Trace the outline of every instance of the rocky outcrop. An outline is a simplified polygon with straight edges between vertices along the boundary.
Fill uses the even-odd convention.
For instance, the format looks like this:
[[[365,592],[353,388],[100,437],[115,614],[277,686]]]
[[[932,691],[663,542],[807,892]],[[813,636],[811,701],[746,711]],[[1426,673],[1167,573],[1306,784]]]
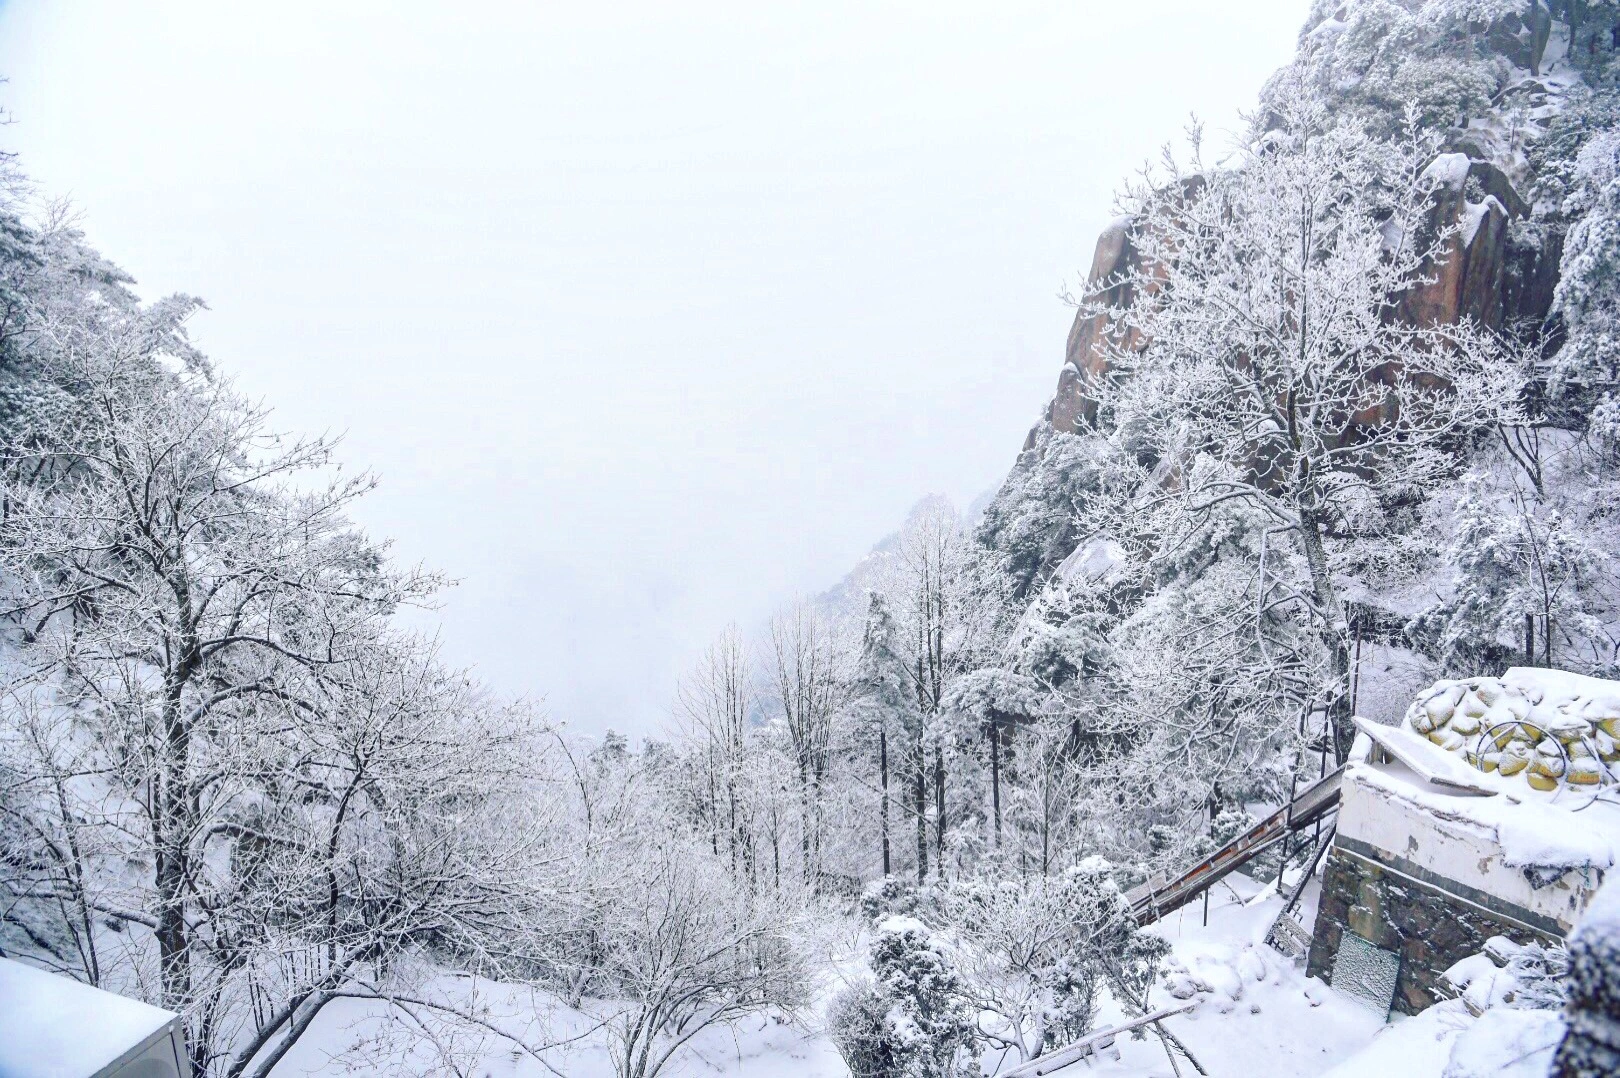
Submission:
[[[1502,300],[1506,264],[1509,211],[1505,198],[1520,206],[1525,205],[1497,168],[1484,162],[1474,162],[1461,152],[1441,155],[1430,167],[1429,175],[1438,181],[1432,212],[1426,224],[1431,236],[1447,234],[1436,257],[1425,264],[1421,274],[1428,279],[1406,294],[1400,308],[1401,317],[1415,325],[1451,324],[1467,319],[1492,328],[1500,328],[1504,311]],[[1482,199],[1471,202],[1468,197],[1471,178]],[[1503,197],[1488,192],[1480,177],[1486,177]]]
[[[1561,251],[1513,241],[1513,222],[1528,217],[1530,206],[1499,166],[1457,151],[1439,156],[1429,170],[1438,183],[1426,228],[1428,237],[1446,235],[1441,253],[1421,271],[1425,280],[1403,298],[1399,316],[1415,325],[1453,324],[1467,319],[1496,330],[1523,322],[1540,326],[1550,310]],[[1141,254],[1134,240],[1134,219],[1125,216],[1108,227],[1098,241],[1081,306],[1070,331],[1057,389],[1044,417],[1054,431],[1073,434],[1094,422],[1098,405],[1092,389],[1107,375],[1109,349],[1136,345],[1135,331],[1119,327],[1108,310],[1130,306],[1139,287],[1133,281],[1141,267]],[[1025,439],[1025,451],[1037,445],[1038,427]],[[1357,417],[1370,423],[1375,417]]]
[[[1140,334],[1134,328],[1121,326],[1110,313],[1134,304],[1141,290],[1155,291],[1157,274],[1142,274],[1142,254],[1136,241],[1137,219],[1128,215],[1115,220],[1100,236],[1077,314],[1068,337],[1058,389],[1045,417],[1054,431],[1071,434],[1090,425],[1096,418],[1097,402],[1091,391],[1108,373],[1110,348],[1132,349],[1140,345]],[[1174,196],[1179,201],[1195,197],[1207,184],[1203,176],[1195,174],[1183,180]],[[1035,445],[1039,428],[1026,437],[1025,451]]]
[[[1064,366],[1047,417],[1054,430],[1070,434],[1095,419],[1097,403],[1086,391],[1108,373],[1107,348],[1130,342],[1104,308],[1127,308],[1134,300],[1135,288],[1131,280],[1142,262],[1133,237],[1134,219],[1128,216],[1116,220],[1099,237],[1084,295],[1085,305],[1078,311],[1067,340]],[[1033,445],[1034,431],[1025,447]]]
[[[1527,69],[1534,73],[1538,72],[1552,28],[1552,16],[1545,3],[1535,2],[1523,13],[1506,15],[1490,26],[1487,32],[1487,44],[1495,52],[1505,57],[1518,67]]]

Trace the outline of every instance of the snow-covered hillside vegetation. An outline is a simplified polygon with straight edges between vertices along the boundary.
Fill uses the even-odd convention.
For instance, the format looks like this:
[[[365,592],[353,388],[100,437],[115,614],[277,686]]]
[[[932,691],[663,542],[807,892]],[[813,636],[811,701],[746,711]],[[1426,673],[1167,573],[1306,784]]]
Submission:
[[[1132,896],[1208,857],[1347,759],[1359,715],[1394,724],[1415,707],[1407,732],[1545,793],[1565,777],[1612,799],[1613,718],[1593,715],[1591,752],[1526,728],[1484,749],[1468,694],[1514,664],[1620,677],[1620,81],[1620,9],[1596,0],[1316,0],[1292,63],[1272,78],[1237,144],[1212,146],[1195,126],[1120,194],[1120,218],[1099,240],[1051,400],[989,503],[967,516],[930,497],[833,592],[786,607],[760,633],[726,632],[681,685],[671,740],[583,739],[449,667],[398,622],[401,607],[431,602],[440,580],[397,563],[347,515],[370,481],[341,472],[326,441],[284,437],[186,337],[189,296],[142,303],[127,278],[10,173],[0,191],[0,677],[0,953],[179,1012],[195,1074],[259,1078],[309,1073],[935,1076],[1008,1073],[1076,1042],[1104,1074],[1465,1074],[1547,1066],[1564,1028],[1564,952],[1504,942],[1454,968],[1457,998],[1393,1027],[1264,942],[1285,907],[1309,926],[1324,839],[1275,844],[1193,904],[1160,919]],[[1579,956],[1573,1029],[1610,953],[1600,923]]]

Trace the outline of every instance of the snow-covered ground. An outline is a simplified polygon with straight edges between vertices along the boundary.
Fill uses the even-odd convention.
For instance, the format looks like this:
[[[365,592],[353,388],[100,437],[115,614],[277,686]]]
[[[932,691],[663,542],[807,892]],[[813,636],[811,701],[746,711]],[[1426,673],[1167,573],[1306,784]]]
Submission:
[[[1194,1012],[1165,1022],[1212,1075],[1304,1076],[1321,1074],[1365,1047],[1382,1024],[1379,1018],[1354,1001],[1304,977],[1303,972],[1260,942],[1282,902],[1239,874],[1212,893],[1208,927],[1202,925],[1202,906],[1192,904],[1153,928],[1174,946],[1172,969],[1185,969],[1187,977],[1210,986]],[[761,1014],[731,1027],[707,1029],[682,1050],[665,1073],[672,1078],[733,1075],[790,1078],[844,1078],[849,1072],[819,1024],[819,1006],[796,1022]],[[479,991],[495,1024],[536,1037],[542,1025],[565,1036],[586,1034],[578,1043],[543,1053],[555,1072],[492,1037],[458,1047],[467,1074],[485,1078],[537,1078],[556,1072],[575,1078],[611,1078],[613,1070],[606,1040],[583,1013],[491,983],[461,980],[459,991]],[[374,1044],[383,1027],[364,1003],[340,1000],[327,1008],[311,1031],[275,1070],[277,1078],[358,1073],[434,1073],[435,1060],[421,1046],[410,1058],[395,1057]],[[1139,1040],[1120,1038],[1121,1059],[1076,1064],[1069,1073],[1141,1076],[1174,1074],[1159,1040],[1151,1035]],[[984,1058],[986,1075],[1013,1069],[1018,1060],[989,1053]],[[1098,1028],[1123,1019],[1117,1007],[1105,1004]],[[1152,998],[1157,1005],[1181,1004],[1161,985]],[[837,988],[838,977],[829,976],[826,997]]]
[[[1495,1008],[1475,1019],[1457,999],[1435,1005],[1417,1016],[1395,1022],[1377,1032],[1365,1049],[1327,1073],[1324,1078],[1539,1078],[1547,1074],[1553,1053],[1565,1030],[1558,1011]]]
[[[1194,995],[1202,1001],[1192,1013],[1167,1019],[1164,1026],[1180,1038],[1210,1075],[1315,1076],[1335,1066],[1365,1047],[1383,1021],[1360,1003],[1304,976],[1303,971],[1262,942],[1283,901],[1242,874],[1235,874],[1211,892],[1208,925],[1204,926],[1202,903],[1190,904],[1151,929],[1173,945],[1172,982],[1176,964],[1186,968],[1188,978],[1211,989]],[[1097,1074],[1147,1076],[1174,1074],[1159,1039],[1151,1036],[1140,1040],[1121,1040],[1121,1061],[1092,1065]],[[1162,984],[1149,1002],[1167,1006],[1178,1002]],[[1101,1015],[1101,1025],[1118,1020],[1118,1011]],[[1314,884],[1306,895],[1306,903],[1314,905]],[[1184,1061],[1178,1061],[1182,1074],[1190,1073]],[[1315,914],[1307,907],[1307,925]],[[1073,1073],[1087,1073],[1083,1063]]]
[[[1213,1076],[1372,1078],[1527,1078],[1544,1075],[1564,1028],[1559,1012],[1493,1007],[1475,1018],[1459,999],[1438,1004],[1419,1015],[1387,1023],[1366,1006],[1311,977],[1262,942],[1283,901],[1243,875],[1235,875],[1212,891],[1207,928],[1199,902],[1185,907],[1151,929],[1174,946],[1168,982],[1184,993],[1190,980],[1203,989],[1192,997],[1202,1001],[1193,1012],[1164,1022]],[[1119,1040],[1120,1060],[1077,1064],[1064,1075],[1169,1076],[1175,1074],[1157,1037]],[[1161,1007],[1179,1003],[1162,984],[1150,1000]],[[1314,919],[1315,883],[1306,891],[1306,924]],[[1100,1017],[1099,1026],[1119,1021],[1119,1011],[1109,1009]],[[1182,1076],[1191,1072],[1184,1061],[1177,1060]]]
[[[1476,1019],[1458,999],[1388,1024],[1364,1005],[1315,979],[1261,942],[1283,903],[1273,892],[1238,873],[1213,889],[1206,927],[1201,903],[1193,903],[1150,928],[1174,948],[1150,1002],[1165,1007],[1197,1002],[1194,1011],[1166,1019],[1163,1025],[1184,1043],[1208,1073],[1215,1076],[1373,1078],[1473,1078],[1542,1075],[1564,1027],[1557,1012],[1492,1008]],[[543,1052],[547,1067],[494,1037],[458,1044],[456,1054],[468,1078],[613,1078],[607,1039],[586,1014],[504,986],[457,978],[442,990],[480,993],[492,1024],[536,1038],[543,1027],[555,1038],[578,1036],[578,1042]],[[664,1074],[671,1078],[762,1075],[771,1078],[845,1078],[849,1072],[820,1026],[821,1005],[795,1021],[764,1014],[705,1031],[680,1051]],[[411,1056],[400,1057],[379,1046],[382,1025],[364,1003],[341,1001],[328,1007],[311,1031],[274,1071],[278,1078],[369,1073],[450,1073],[418,1038]],[[1061,1075],[1169,1078],[1176,1074],[1159,1038],[1119,1038],[1120,1058],[1076,1063]],[[1010,1071],[1019,1061],[988,1052],[982,1059],[986,1076]],[[854,963],[835,961],[824,985],[823,1006]],[[1125,1019],[1118,1007],[1108,1002],[1097,1020],[1099,1029]],[[1304,897],[1306,924],[1314,918],[1314,883]],[[1182,1076],[1192,1074],[1184,1059],[1176,1059]]]
[[[521,1033],[533,1045],[543,1036],[555,1041],[579,1040],[541,1052],[544,1065],[494,1035],[472,1040],[460,1035],[452,1045],[441,1036],[437,1049],[428,1038],[389,1037],[387,1024],[377,1017],[377,1004],[343,999],[328,1005],[311,1030],[273,1071],[275,1078],[311,1078],[355,1074],[453,1074],[457,1068],[469,1078],[614,1078],[608,1039],[589,1015],[564,1007],[554,999],[491,983],[460,979],[460,986],[445,986],[446,991],[476,990],[483,998],[490,1022],[504,1030]],[[660,1078],[696,1078],[700,1076],[780,1076],[784,1078],[847,1078],[849,1071],[831,1042],[817,1031],[813,1017],[790,1023],[781,1015],[759,1014],[729,1026],[714,1026],[700,1033],[677,1054]],[[414,1047],[404,1056],[394,1046],[409,1043]]]

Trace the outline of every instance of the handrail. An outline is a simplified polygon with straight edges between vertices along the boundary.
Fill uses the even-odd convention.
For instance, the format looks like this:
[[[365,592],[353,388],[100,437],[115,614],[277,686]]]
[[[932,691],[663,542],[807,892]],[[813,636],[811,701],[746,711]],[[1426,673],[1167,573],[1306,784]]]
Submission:
[[[1191,1002],[1179,1006],[1165,1008],[1104,1030],[1094,1032],[1079,1040],[1020,1065],[1000,1078],[1037,1078],[1067,1067],[1091,1054],[1099,1047],[1108,1047],[1118,1035],[1192,1010],[1198,1004]]]
[[[1345,767],[1341,766],[1318,780],[1283,807],[1259,822],[1172,880],[1145,883],[1126,893],[1133,915],[1139,923],[1159,918],[1184,906],[1217,882],[1287,835],[1313,825],[1337,805]]]

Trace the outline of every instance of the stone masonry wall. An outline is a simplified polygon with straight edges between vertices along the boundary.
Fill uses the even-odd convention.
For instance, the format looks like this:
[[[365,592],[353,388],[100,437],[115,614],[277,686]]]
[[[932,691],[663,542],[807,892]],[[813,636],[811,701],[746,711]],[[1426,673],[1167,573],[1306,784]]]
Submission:
[[[1444,970],[1463,958],[1481,951],[1488,938],[1500,934],[1520,943],[1546,942],[1557,937],[1487,911],[1444,890],[1390,870],[1365,857],[1344,851],[1336,843],[1330,852],[1324,870],[1322,892],[1306,972],[1331,983],[1334,962],[1344,932],[1349,931],[1374,946],[1398,954],[1401,961],[1392,1010],[1414,1015],[1443,997],[1438,990]]]

